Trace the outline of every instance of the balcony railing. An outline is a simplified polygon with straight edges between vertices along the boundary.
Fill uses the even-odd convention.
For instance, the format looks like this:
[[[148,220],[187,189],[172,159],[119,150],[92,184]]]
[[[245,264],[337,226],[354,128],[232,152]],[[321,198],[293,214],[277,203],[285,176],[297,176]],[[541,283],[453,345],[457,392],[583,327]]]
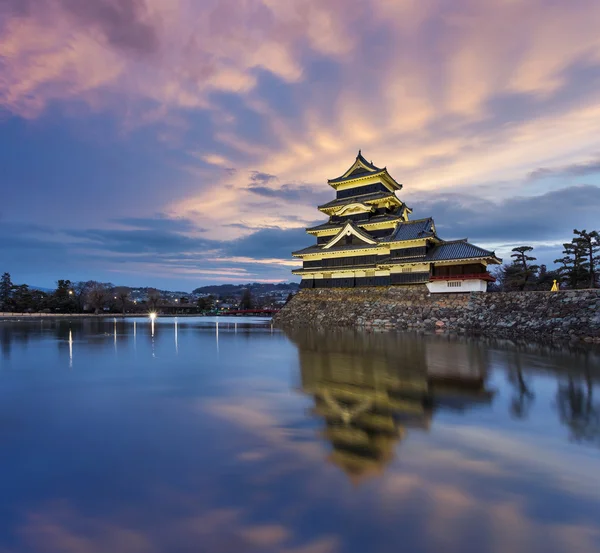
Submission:
[[[485,272],[483,273],[477,273],[457,275],[446,275],[442,276],[438,275],[429,277],[431,281],[440,280],[484,280],[492,282],[495,282],[496,278],[489,273]]]

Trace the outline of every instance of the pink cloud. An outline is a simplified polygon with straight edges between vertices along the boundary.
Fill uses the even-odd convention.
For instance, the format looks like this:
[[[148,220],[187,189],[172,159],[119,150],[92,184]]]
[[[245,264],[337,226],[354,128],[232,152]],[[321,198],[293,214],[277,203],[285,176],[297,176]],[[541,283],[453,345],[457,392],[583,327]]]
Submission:
[[[488,184],[488,195],[511,194],[510,185],[501,190],[490,184],[502,180],[516,183],[535,168],[585,162],[596,153],[600,106],[600,87],[592,85],[600,63],[600,4],[593,0],[570,3],[545,0],[478,1],[316,0],[95,0],[44,0],[5,3],[5,22],[0,27],[0,106],[22,117],[36,117],[52,102],[84,101],[94,109],[127,113],[126,126],[158,126],[156,133],[166,146],[196,152],[180,167],[187,194],[163,208],[198,218],[217,236],[228,240],[263,227],[300,228],[319,216],[310,202],[277,200],[276,209],[265,209],[249,191],[248,172],[259,171],[279,177],[271,186],[297,185],[324,188],[326,179],[340,175],[360,147],[379,164],[385,165],[412,191]],[[186,140],[191,112],[209,112],[213,126],[205,130],[210,147],[206,152]],[[236,98],[235,107],[219,101],[223,93]],[[287,108],[277,103],[285,95]],[[265,75],[280,85],[276,90]],[[233,220],[247,227],[231,227]]]

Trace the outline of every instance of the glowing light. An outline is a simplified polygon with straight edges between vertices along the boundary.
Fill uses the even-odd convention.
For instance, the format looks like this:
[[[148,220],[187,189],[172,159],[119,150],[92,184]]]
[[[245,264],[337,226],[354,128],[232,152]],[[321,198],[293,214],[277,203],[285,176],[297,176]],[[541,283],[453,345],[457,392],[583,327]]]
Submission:
[[[69,342],[68,340],[69,346],[69,368],[72,368],[73,364],[73,342],[72,331],[73,330],[69,329]]]
[[[155,320],[157,316],[156,312],[150,312],[149,314],[149,318],[153,321]]]

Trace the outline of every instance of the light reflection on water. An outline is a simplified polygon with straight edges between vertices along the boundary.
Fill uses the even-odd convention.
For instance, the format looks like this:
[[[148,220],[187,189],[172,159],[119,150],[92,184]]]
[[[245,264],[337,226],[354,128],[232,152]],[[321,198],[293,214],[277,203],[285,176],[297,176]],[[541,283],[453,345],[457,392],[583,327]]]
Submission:
[[[597,515],[600,511],[600,407],[599,403],[600,357],[593,349],[564,350],[534,345],[521,346],[439,336],[419,337],[410,334],[300,331],[281,333],[265,319],[140,319],[0,323],[0,552],[113,552],[282,551],[299,553],[416,551],[515,552],[600,551]]]

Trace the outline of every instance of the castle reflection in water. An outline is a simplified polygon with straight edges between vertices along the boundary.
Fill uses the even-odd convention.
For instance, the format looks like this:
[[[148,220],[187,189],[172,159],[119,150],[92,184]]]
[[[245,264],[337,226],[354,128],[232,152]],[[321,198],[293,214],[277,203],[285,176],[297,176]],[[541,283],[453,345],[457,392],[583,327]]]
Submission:
[[[314,397],[312,413],[324,421],[323,435],[332,445],[330,460],[344,470],[354,479],[382,471],[386,464],[393,459],[398,443],[411,430],[428,430],[435,413],[440,410],[466,410],[489,404],[495,395],[486,385],[489,363],[488,351],[471,343],[449,340],[428,341],[415,339],[413,335],[335,331],[327,334],[327,340],[318,332],[307,329],[288,333],[289,338],[298,346],[302,391]]]
[[[117,360],[132,352],[154,354],[155,346],[168,347],[172,354],[179,354],[179,337],[194,343],[187,354],[202,362],[197,343],[206,348],[208,334],[214,351],[227,351],[229,340],[243,338],[248,356],[256,355],[257,369],[264,364],[264,357],[251,347],[258,335],[270,335],[267,342],[260,342],[262,348],[289,340],[297,350],[299,391],[312,398],[311,420],[320,422],[322,438],[331,445],[330,459],[354,480],[382,471],[397,454],[398,446],[408,433],[428,431],[434,417],[442,412],[463,412],[488,408],[495,400],[499,403],[495,413],[508,412],[511,418],[525,420],[536,407],[543,408],[534,386],[535,377],[545,375],[556,382],[550,410],[567,429],[569,441],[600,445],[600,407],[596,402],[600,364],[600,356],[597,349],[506,343],[453,336],[424,336],[407,333],[379,333],[339,330],[296,329],[281,332],[266,321],[248,325],[244,320],[160,319],[155,325],[148,320],[90,319],[71,321],[35,321],[0,324],[0,365],[31,347],[38,348],[40,343],[57,344],[62,366],[76,369],[102,351],[113,350]],[[503,397],[496,399],[495,388],[501,385]],[[40,358],[37,362],[41,366],[51,361]]]

